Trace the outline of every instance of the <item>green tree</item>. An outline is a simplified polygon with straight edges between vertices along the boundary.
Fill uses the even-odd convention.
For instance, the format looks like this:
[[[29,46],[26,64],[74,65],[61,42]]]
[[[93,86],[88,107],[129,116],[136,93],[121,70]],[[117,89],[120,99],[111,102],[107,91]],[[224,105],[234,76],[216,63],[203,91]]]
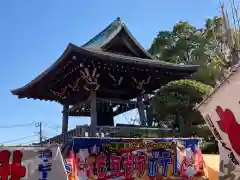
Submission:
[[[224,27],[223,18],[219,17],[214,17],[214,18],[206,20],[204,28],[198,29],[187,22],[180,22],[174,25],[172,31],[160,31],[156,38],[155,38],[149,51],[153,55],[160,60],[173,63],[182,64],[195,64],[199,65],[199,70],[191,78],[191,80],[186,80],[174,81],[159,89],[159,90],[152,99],[152,107],[156,123],[160,126],[162,122],[173,129],[179,129],[181,136],[187,136],[191,135],[191,132],[195,132],[198,136],[207,138],[211,134],[200,113],[192,109],[197,103],[201,101],[203,96],[211,90],[211,86],[215,86],[216,82],[222,77],[228,67],[230,66],[228,54],[226,50],[228,47],[226,41],[226,35]]]
[[[174,26],[172,31],[160,31],[157,37],[155,38],[149,51],[151,53],[159,59],[165,61],[180,64],[195,64],[200,65],[198,72],[194,74],[193,79],[204,83],[210,85],[215,85],[216,81],[221,77],[224,72],[226,67],[226,63],[223,59],[222,48],[222,39],[220,38],[221,30],[219,23],[220,21],[218,17],[213,18],[215,19],[210,19],[206,20],[205,28],[198,29],[191,25],[187,22],[179,22]],[[217,31],[217,33],[214,32]]]
[[[202,100],[203,95],[210,91],[212,88],[211,86],[203,84],[203,83],[192,80],[180,80],[178,81],[173,81],[162,87],[158,90],[152,100],[153,113],[156,121],[155,122],[156,124],[160,124],[163,122],[169,127],[174,129],[177,128],[182,132],[185,133],[184,125],[190,127],[193,125],[205,124],[204,121],[199,113],[193,110],[194,105]],[[183,123],[181,127],[181,118]],[[180,135],[189,135],[188,133]]]

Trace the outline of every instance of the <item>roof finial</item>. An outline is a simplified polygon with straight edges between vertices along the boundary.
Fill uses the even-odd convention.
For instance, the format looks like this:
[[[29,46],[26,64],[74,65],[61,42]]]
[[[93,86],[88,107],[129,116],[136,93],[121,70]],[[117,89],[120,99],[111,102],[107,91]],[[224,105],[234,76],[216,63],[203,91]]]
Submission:
[[[122,18],[118,17],[117,16],[116,23],[120,25],[121,23],[121,19]]]

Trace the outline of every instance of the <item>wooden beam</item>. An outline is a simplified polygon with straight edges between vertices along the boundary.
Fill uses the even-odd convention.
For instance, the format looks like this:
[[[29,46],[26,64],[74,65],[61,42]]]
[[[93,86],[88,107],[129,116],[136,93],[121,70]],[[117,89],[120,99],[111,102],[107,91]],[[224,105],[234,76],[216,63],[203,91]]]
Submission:
[[[96,95],[96,91],[93,91],[92,89],[91,94],[91,119],[90,130],[90,134],[92,137],[96,137],[97,129],[97,106]]]
[[[74,105],[70,108],[68,112],[70,112],[75,111],[81,107],[81,105],[86,104],[90,104],[91,102],[91,96],[90,96],[84,101],[82,101]]]
[[[138,109],[140,121],[141,125],[146,125],[146,120],[145,111],[143,110],[145,110],[143,102],[142,96],[138,96],[137,98],[138,104]]]
[[[137,101],[122,100],[109,98],[97,98],[97,100],[105,102],[110,102],[118,104],[137,104]]]
[[[150,99],[148,94],[144,94],[144,101],[146,102],[147,106],[145,106],[146,113],[146,117],[148,126],[152,126],[153,124],[153,109],[151,105],[150,107]]]
[[[68,129],[68,112],[69,106],[66,104],[64,104],[63,107],[63,111],[62,112],[63,116],[62,117],[62,134],[63,134],[67,133]]]
[[[126,90],[114,89],[113,91],[111,88],[111,91],[108,87],[104,88],[106,87],[100,87],[99,91],[103,93],[110,93],[122,95],[128,95],[129,97],[129,92]]]

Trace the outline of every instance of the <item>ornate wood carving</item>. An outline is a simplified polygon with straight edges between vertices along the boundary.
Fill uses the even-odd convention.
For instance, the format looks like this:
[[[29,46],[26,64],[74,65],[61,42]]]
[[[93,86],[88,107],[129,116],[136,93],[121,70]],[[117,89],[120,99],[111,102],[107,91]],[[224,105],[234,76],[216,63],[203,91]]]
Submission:
[[[144,87],[144,85],[149,84],[150,80],[151,80],[151,76],[150,76],[145,80],[138,81],[136,78],[132,77],[132,78],[134,82],[135,87],[143,93],[145,92]]]
[[[83,78],[85,80],[86,84],[85,86],[84,84],[84,88],[88,91],[95,91],[99,89],[100,85],[98,83],[98,77],[101,75],[97,73],[97,69],[95,67],[93,70],[91,74],[90,73],[88,68],[84,68],[84,71],[81,70],[80,72],[81,74],[81,78]]]
[[[79,81],[80,83],[81,78],[78,78],[73,85],[69,85],[71,84],[67,85],[74,91],[79,91],[80,90],[80,86]]]
[[[64,86],[66,87],[62,88],[60,92],[55,91],[51,89],[50,88],[50,92],[54,93],[52,94],[59,97],[62,99],[66,99],[69,95],[69,91],[68,93],[67,90],[68,86]]]
[[[117,79],[114,77],[115,76],[110,73],[108,73],[111,78],[114,82],[114,86],[118,86],[121,85],[123,78],[124,77],[120,77]]]

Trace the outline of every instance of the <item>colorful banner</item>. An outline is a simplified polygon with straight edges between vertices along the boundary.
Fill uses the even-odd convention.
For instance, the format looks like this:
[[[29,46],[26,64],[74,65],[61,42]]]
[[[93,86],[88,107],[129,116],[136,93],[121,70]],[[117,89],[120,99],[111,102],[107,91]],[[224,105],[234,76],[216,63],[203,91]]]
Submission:
[[[207,123],[219,144],[220,161],[219,172],[219,179],[223,179],[225,180],[229,179],[234,180],[240,180],[240,154],[239,131],[240,127],[239,123],[236,118],[235,113],[231,110],[225,106],[216,106],[215,111],[213,108],[210,112],[210,108],[217,102],[213,101],[209,101],[206,106],[200,107],[201,114],[202,113]],[[235,107],[233,103],[232,106]],[[216,96],[213,97],[216,98]]]
[[[55,179],[60,180],[67,180],[67,178],[61,153],[60,149],[57,147],[46,148],[42,147],[34,147],[28,146],[30,147],[0,147],[0,179],[3,180],[51,180]]]
[[[230,73],[225,75],[225,80],[221,81],[211,94],[207,96],[207,97],[197,108],[205,119],[210,129],[219,143],[220,160],[219,175],[219,179],[228,179],[235,180],[240,179],[240,170],[239,172],[240,164],[240,145],[239,141],[240,123],[240,109],[239,92],[240,88],[239,84],[240,80],[240,64],[238,64],[232,68]],[[232,167],[229,170],[228,167]],[[232,174],[234,171],[234,177]]]
[[[148,180],[173,179],[177,179],[181,180],[186,179],[197,179],[207,177],[206,167],[201,153],[198,147],[199,140],[193,139],[111,139],[89,138],[79,138],[73,140],[71,145],[69,148],[69,152],[65,160],[67,173],[69,180],[98,180],[96,179],[107,180],[113,179],[122,180],[126,179],[131,180],[137,179]]]
[[[219,180],[240,180],[240,166],[237,166],[233,163],[234,159],[231,159],[231,154],[229,159],[229,152],[225,147],[224,148],[220,142],[219,143],[219,148],[220,158],[219,175]]]

